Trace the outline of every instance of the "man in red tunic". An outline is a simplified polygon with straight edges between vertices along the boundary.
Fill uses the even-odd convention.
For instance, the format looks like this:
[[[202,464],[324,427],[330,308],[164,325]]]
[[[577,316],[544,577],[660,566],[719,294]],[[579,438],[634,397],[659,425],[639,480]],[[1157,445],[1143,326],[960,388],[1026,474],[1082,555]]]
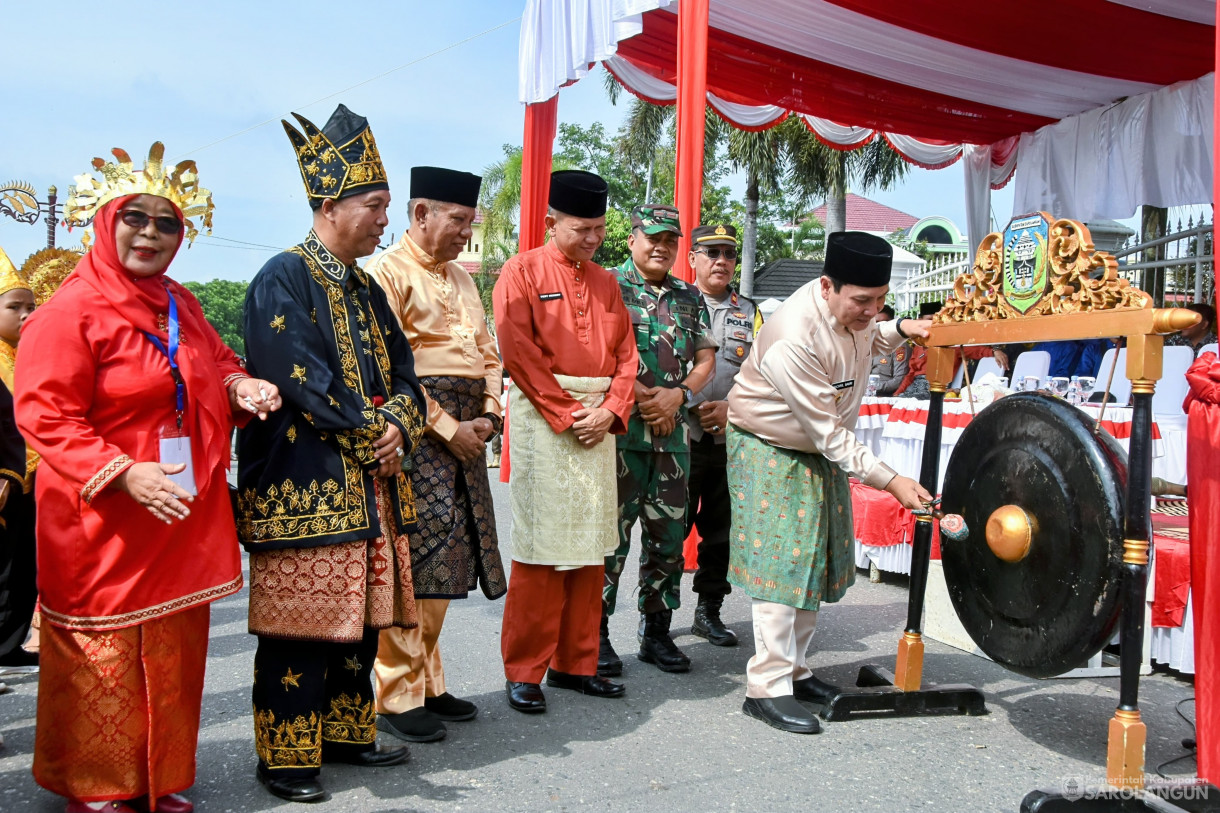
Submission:
[[[552,174],[546,223],[551,239],[545,246],[513,257],[504,266],[494,292],[494,313],[505,371],[511,376],[508,416],[511,450],[512,566],[503,622],[502,645],[509,706],[526,713],[545,712],[546,701],[539,685],[549,666],[548,685],[602,697],[622,696],[624,686],[596,675],[604,557],[617,547],[617,499],[614,444],[605,442],[608,435],[626,432],[639,358],[631,325],[615,276],[590,260],[604,238],[607,185],[600,177],[588,172],[564,171]]]

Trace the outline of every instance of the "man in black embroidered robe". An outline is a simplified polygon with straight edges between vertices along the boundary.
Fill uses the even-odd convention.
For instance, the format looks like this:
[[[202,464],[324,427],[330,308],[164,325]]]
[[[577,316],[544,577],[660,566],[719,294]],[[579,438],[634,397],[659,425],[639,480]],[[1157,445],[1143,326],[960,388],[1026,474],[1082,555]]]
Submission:
[[[367,121],[340,105],[321,131],[298,114],[303,135],[286,123],[313,211],[313,228],[304,242],[270,259],[251,282],[245,305],[245,332],[250,373],[278,384],[285,408],[241,432],[237,514],[241,541],[250,553],[250,632],[258,635],[253,694],[259,777],[274,795],[294,801],[316,801],[326,794],[317,778],[324,760],[374,766],[399,764],[407,759],[406,748],[377,749],[371,675],[380,628],[417,625],[407,533],[416,520],[409,481],[400,475],[403,457],[411,453],[425,426],[425,397],[415,375],[411,350],[380,288],[356,266],[356,259],[372,253],[388,221],[389,186]]]

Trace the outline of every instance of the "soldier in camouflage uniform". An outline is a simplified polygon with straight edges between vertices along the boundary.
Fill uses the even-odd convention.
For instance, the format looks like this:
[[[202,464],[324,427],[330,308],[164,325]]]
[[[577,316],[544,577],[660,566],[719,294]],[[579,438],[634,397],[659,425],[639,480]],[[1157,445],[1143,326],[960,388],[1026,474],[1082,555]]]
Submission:
[[[619,675],[623,666],[608,640],[608,616],[614,613],[617,590],[628,554],[632,527],[642,517],[638,607],[645,619],[638,658],[671,673],[688,671],[690,662],[668,635],[673,611],[679,606],[687,477],[689,461],[688,431],[684,418],[686,400],[704,387],[714,370],[716,342],[711,337],[710,324],[698,290],[669,274],[677,255],[680,229],[677,209],[667,206],[641,206],[632,211],[633,230],[627,241],[632,255],[617,270],[623,300],[631,319],[640,356],[633,409],[626,434],[617,437],[619,510],[619,548],[607,558],[598,671],[603,675]]]

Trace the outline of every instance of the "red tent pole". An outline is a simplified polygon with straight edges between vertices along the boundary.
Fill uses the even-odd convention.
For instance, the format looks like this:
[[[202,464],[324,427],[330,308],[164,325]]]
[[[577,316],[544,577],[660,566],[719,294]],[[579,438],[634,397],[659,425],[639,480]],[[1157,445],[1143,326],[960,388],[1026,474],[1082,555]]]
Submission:
[[[682,279],[693,282],[693,272],[687,260],[690,247],[690,230],[700,223],[701,211],[707,82],[707,63],[709,0],[681,0],[679,10],[679,24],[677,50],[677,160],[675,172],[675,205],[679,209],[684,235],[680,240],[678,258],[672,271]]]
[[[547,101],[526,105],[521,175],[519,251],[524,252],[543,245],[545,232],[544,222],[549,194],[549,180],[552,168],[553,146],[557,130],[557,111],[558,93]]]
[[[552,167],[553,145],[557,130],[557,111],[558,93],[545,102],[526,105],[521,170],[520,224],[519,231],[519,252],[524,252],[543,245],[545,234],[545,219],[549,194],[549,179]],[[506,410],[502,448],[500,478],[501,482],[510,482],[511,463]]]

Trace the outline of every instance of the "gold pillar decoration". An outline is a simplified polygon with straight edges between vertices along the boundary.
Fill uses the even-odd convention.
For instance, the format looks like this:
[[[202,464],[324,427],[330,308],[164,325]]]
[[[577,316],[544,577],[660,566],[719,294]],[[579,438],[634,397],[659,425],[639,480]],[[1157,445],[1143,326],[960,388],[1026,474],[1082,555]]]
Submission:
[[[1146,725],[1142,722],[1139,710],[1118,709],[1110,722],[1107,759],[1107,782],[1114,787],[1126,790],[1140,790],[1145,786],[1144,764],[1146,737]]]
[[[900,690],[906,692],[918,691],[921,687],[924,644],[920,633],[912,632],[904,632],[898,647],[894,685]]]

